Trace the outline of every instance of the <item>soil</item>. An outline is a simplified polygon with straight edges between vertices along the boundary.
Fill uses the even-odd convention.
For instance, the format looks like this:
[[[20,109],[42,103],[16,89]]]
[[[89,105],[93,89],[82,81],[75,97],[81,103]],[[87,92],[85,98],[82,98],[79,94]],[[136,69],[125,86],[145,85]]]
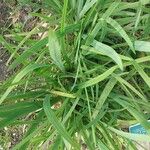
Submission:
[[[0,33],[2,34],[3,29],[6,27],[7,27],[9,20],[8,22],[10,8],[4,3],[0,3]],[[0,82],[4,80],[6,78],[7,74],[7,68],[5,64],[7,60],[7,53],[6,55],[3,47],[0,43]]]
[[[7,60],[6,56],[3,55],[4,49],[3,51],[3,47],[0,47],[0,82],[1,82],[6,79],[8,72],[8,70],[5,64],[6,64],[6,60]]]
[[[22,126],[18,126],[18,127],[5,128],[5,129],[0,130],[0,150],[4,150],[7,149],[7,150],[11,149],[21,140],[24,133],[23,132],[23,128]]]
[[[8,20],[9,17],[9,13],[10,9],[9,6],[4,3],[0,3],[0,31],[2,31],[5,26],[6,28],[7,23],[8,25],[9,19]]]

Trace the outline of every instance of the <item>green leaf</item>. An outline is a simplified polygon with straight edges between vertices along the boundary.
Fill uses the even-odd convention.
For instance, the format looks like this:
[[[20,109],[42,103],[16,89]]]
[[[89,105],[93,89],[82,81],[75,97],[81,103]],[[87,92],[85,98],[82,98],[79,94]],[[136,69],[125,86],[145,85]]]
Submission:
[[[107,45],[102,43],[95,40],[94,40],[92,44],[91,44],[94,48],[95,49],[91,49],[91,51],[96,52],[103,55],[107,56],[114,60],[121,70],[123,70],[123,66],[122,61],[120,57],[116,51],[111,47]]]
[[[150,89],[150,77],[148,76],[140,65],[134,61],[133,60],[133,64],[135,68],[138,72],[142,78],[149,87]]]
[[[5,116],[2,117],[9,117],[8,111],[11,112],[23,109],[25,109],[30,107],[35,108],[33,107],[37,108],[38,106],[38,109],[41,105],[42,107],[41,102],[42,101],[37,101],[39,102],[20,102],[13,104],[9,104],[1,105],[0,108],[0,117],[2,113],[5,113]]]
[[[44,111],[43,110],[39,112],[36,118],[36,122],[32,123],[29,128],[25,134],[26,135],[22,138],[24,139],[29,135],[33,133],[38,127],[41,122],[42,119],[44,115]],[[20,149],[25,150],[26,150],[28,146],[30,143],[29,141],[27,142],[26,143],[22,145]]]
[[[110,15],[111,17],[111,14],[115,11],[113,10],[117,10],[116,9],[120,3],[120,0],[116,0],[116,1],[112,3],[102,16],[103,19],[105,19],[109,17]]]
[[[150,42],[146,41],[136,41],[134,42],[135,48],[136,51],[145,52],[150,52]]]
[[[84,6],[82,10],[79,15],[79,18],[82,18],[86,13],[98,0],[92,0],[89,2],[87,1]]]
[[[42,123],[42,125],[37,128],[31,133],[24,138],[21,142],[14,146],[16,147],[13,147],[13,150],[17,150],[21,148],[20,147],[24,145],[24,144],[32,139],[35,135],[39,134],[39,132],[41,132],[45,127],[46,129],[47,124],[48,125],[47,121],[46,121]],[[37,118],[37,120],[40,119],[41,118]],[[40,116],[39,115],[39,117],[40,117]],[[41,120],[39,120],[39,121],[40,121]]]
[[[103,143],[102,142],[100,139],[97,144],[98,144],[99,149],[105,150],[109,150],[109,148],[107,147],[108,146]]]
[[[22,62],[26,62],[27,59],[32,55],[41,50],[41,48],[45,46],[48,42],[48,38],[45,38],[41,40],[36,43],[30,48],[25,51],[18,57],[17,56],[17,60],[16,58],[12,63],[9,68],[12,69],[16,67],[16,66],[21,64]]]
[[[0,106],[0,128],[2,128],[11,124],[13,124],[15,120],[20,117],[28,114],[41,108],[42,107],[41,103],[42,104],[41,102],[18,102],[20,103],[12,104],[8,105]]]
[[[34,28],[29,32],[27,32],[27,35],[21,40],[23,41],[20,41],[18,45],[14,51],[9,58],[6,64],[9,64],[12,59],[17,53],[18,51],[22,46],[32,35],[37,33],[38,31],[38,27],[37,26]]]
[[[96,77],[89,80],[82,84],[81,85],[81,86],[79,87],[84,88],[91,86],[100,82],[104,80],[114,72],[117,68],[117,66],[113,66],[115,67],[112,67],[102,74]]]
[[[92,31],[89,33],[87,38],[85,46],[86,45],[90,45],[93,41],[96,36],[99,32],[102,27],[103,30],[103,23],[104,25],[103,21],[104,22],[103,20],[99,20]],[[105,12],[102,16],[103,19],[105,19],[109,17],[117,7],[119,4],[118,0],[117,2],[113,2]]]
[[[145,101],[146,101],[146,98],[133,86],[128,82],[122,78],[118,76],[115,76],[116,79],[121,83],[125,85],[137,95]]]
[[[54,127],[62,137],[64,137],[72,146],[76,148],[77,146],[78,148],[78,145],[72,138],[66,130],[64,126],[59,122],[54,113],[52,109],[51,108],[50,101],[50,97],[51,96],[47,95],[44,100],[43,105],[44,110],[47,117],[50,123],[52,123]]]
[[[44,67],[48,67],[48,65],[43,65],[35,64],[31,64],[29,65],[19,72],[14,79],[11,84],[6,91],[2,96],[0,99],[0,104],[4,101],[11,91],[16,87],[18,82],[25,76],[29,73],[38,68]]]
[[[23,93],[21,92],[13,92],[7,96],[6,100],[8,101],[13,100],[25,99],[36,98],[43,96],[46,94],[48,94],[48,92],[42,90],[39,90],[35,91],[31,91]],[[1,94],[0,97],[2,96]]]
[[[50,55],[54,63],[55,64],[63,71],[64,71],[64,67],[63,62],[61,56],[61,48],[57,37],[55,33],[56,32],[50,29],[49,31],[48,38],[48,44]]]
[[[104,44],[97,41],[94,41],[97,43],[93,44],[92,43],[93,47],[86,46],[84,45],[80,47],[84,50],[87,50],[93,53],[95,53],[101,55],[107,56],[111,58],[113,60],[114,60],[121,70],[123,70],[123,66],[121,58],[119,55],[120,54],[117,54],[115,50],[112,48]]]
[[[116,96],[114,99],[114,100],[129,111],[132,115],[133,116],[134,116],[139,123],[148,131],[149,134],[150,132],[150,124],[148,123],[146,118],[144,114],[143,113],[138,111],[130,105],[131,104],[127,102],[123,100],[122,100]]]
[[[125,31],[120,25],[120,24],[113,19],[109,17],[103,20],[107,20],[105,21],[110,24],[112,27],[116,29],[116,30],[122,37],[127,43],[133,52],[135,53],[135,50],[133,44],[131,40]]]
[[[102,92],[102,93],[99,99],[98,100],[97,105],[96,103],[96,107],[93,113],[92,117],[95,118],[96,118],[96,117],[101,109],[103,105],[107,99],[107,98],[114,87],[117,82],[116,79],[112,78],[111,78],[106,85],[103,91]]]

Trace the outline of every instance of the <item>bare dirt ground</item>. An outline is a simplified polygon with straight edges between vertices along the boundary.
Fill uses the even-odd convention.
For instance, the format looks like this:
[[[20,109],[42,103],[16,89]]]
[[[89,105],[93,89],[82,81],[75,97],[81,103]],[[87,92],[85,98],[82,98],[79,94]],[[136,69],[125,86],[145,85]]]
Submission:
[[[1,81],[2,83],[3,79],[4,81],[7,76],[7,71],[8,73],[6,65],[5,64],[5,60],[6,60],[3,56],[3,54],[1,54],[1,50],[2,52],[3,50],[0,46],[0,83]]]
[[[7,74],[7,68],[5,64],[7,59],[7,54],[6,54],[4,49],[1,43],[0,44],[0,82],[4,80],[6,78]],[[10,10],[8,6],[4,3],[0,3],[0,34],[2,34],[4,26],[5,27],[6,27],[8,20],[9,14],[9,10]]]

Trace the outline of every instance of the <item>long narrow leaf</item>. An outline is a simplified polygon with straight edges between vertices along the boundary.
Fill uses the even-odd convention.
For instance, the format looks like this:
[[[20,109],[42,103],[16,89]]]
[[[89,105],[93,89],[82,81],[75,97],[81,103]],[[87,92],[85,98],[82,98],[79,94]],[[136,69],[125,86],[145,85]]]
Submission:
[[[107,71],[100,75],[96,77],[89,80],[82,84],[81,85],[80,87],[83,88],[85,88],[93,85],[98,83],[102,81],[112,74],[116,69],[118,67],[115,66],[111,68],[107,70]]]
[[[125,31],[120,25],[120,24],[113,19],[109,17],[105,19],[107,23],[109,23],[112,27],[116,29],[116,30],[128,44],[132,51],[135,53],[135,50],[133,44],[131,40]]]
[[[51,109],[50,101],[50,97],[48,94],[45,98],[45,99],[43,103],[43,107],[46,115],[50,123],[52,123],[54,127],[62,137],[63,137],[74,147],[78,147],[78,144],[76,143],[65,129],[63,125],[59,122],[54,113]]]
[[[16,74],[16,76],[12,82],[12,84],[6,91],[2,96],[0,100],[0,105],[2,103],[12,90],[16,87],[18,82],[25,76],[29,73],[38,68],[45,67],[49,65],[43,65],[35,64],[31,64],[26,67],[21,71],[20,70],[20,74],[19,72],[17,76]]]

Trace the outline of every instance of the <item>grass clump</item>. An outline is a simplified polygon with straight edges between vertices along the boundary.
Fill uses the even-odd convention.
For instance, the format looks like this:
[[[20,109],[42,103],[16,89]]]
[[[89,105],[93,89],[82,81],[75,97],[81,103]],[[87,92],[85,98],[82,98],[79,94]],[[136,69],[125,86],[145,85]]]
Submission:
[[[0,129],[8,126],[24,124],[27,130],[20,143],[15,146],[14,149],[41,149],[41,147],[49,149],[82,149],[86,145],[87,149],[95,150],[96,149],[110,149],[119,150],[124,148],[129,149],[136,149],[135,145],[133,141],[150,141],[149,135],[132,134],[128,132],[128,126],[138,121],[145,129],[149,134],[150,130],[150,125],[147,121],[149,118],[150,102],[149,104],[150,92],[150,54],[150,41],[149,22],[150,24],[149,0],[134,1],[130,2],[125,1],[101,0],[65,0],[61,1],[57,0],[47,0],[43,3],[31,3],[36,8],[30,15],[39,19],[36,25],[31,31],[26,32],[22,29],[17,34],[13,30],[7,30],[7,33],[0,37],[1,42],[10,55],[7,63],[11,69],[17,72],[2,84],[0,88],[1,95],[0,100]],[[7,41],[8,36],[10,41],[16,41],[12,43]],[[31,119],[24,116],[32,116]]]

